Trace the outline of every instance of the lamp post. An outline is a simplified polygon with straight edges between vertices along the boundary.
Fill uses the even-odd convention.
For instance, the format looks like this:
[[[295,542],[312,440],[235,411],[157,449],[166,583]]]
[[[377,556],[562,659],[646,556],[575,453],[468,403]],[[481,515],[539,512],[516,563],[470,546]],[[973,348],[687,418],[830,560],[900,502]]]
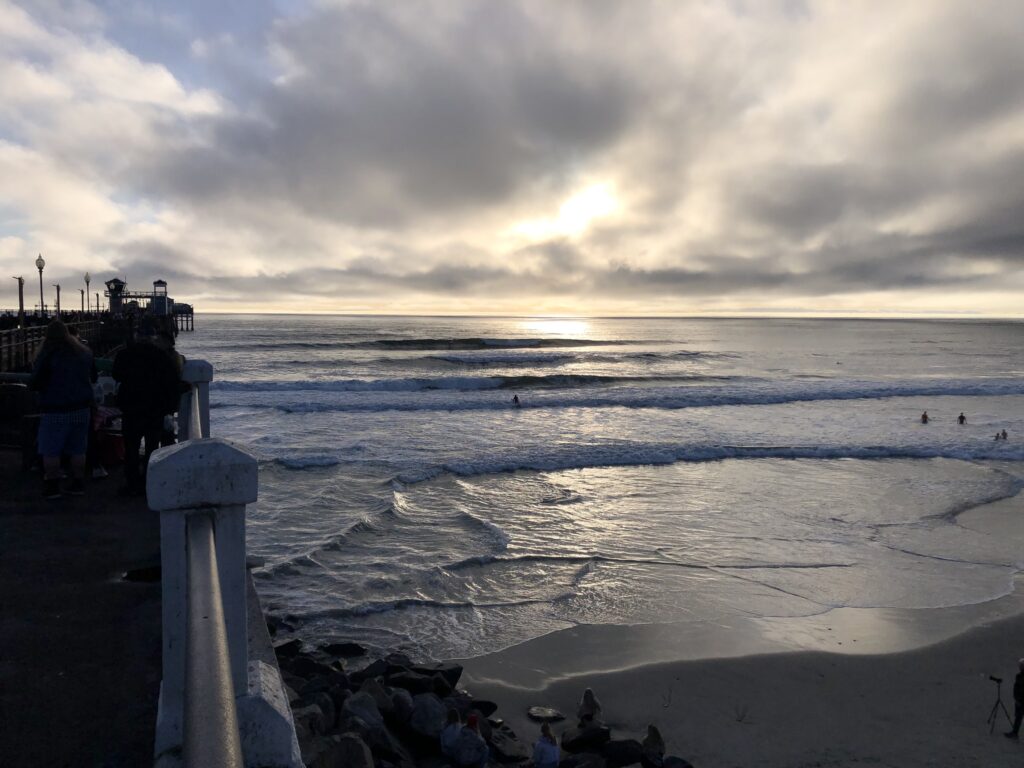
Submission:
[[[81,311],[84,315],[85,311],[85,289],[79,289],[81,296]]]
[[[95,294],[95,301],[96,313],[98,314],[100,313],[99,304],[100,295],[97,291]]]
[[[18,280],[19,304],[19,328],[25,328],[24,305],[24,278],[20,276],[12,278]]]
[[[57,317],[59,320],[61,311],[60,302],[60,298],[61,288],[60,284],[53,284],[56,289],[56,309]]]
[[[89,288],[91,279],[91,276],[89,272],[86,272],[84,276],[84,281],[86,285],[85,293],[86,299],[86,310],[88,311]],[[98,312],[98,305],[97,310]]]
[[[40,253],[35,262],[35,264],[39,272],[40,300],[40,316],[45,317],[45,307],[43,289],[43,283],[42,276],[45,265],[45,262]]]

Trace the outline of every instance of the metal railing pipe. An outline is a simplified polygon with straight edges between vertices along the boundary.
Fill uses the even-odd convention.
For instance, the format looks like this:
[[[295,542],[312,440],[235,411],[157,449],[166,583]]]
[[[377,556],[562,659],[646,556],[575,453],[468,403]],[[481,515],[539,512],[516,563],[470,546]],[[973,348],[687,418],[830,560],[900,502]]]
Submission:
[[[213,766],[220,768],[244,768],[235,703],[235,691],[232,678],[226,626],[223,608],[212,519],[206,512],[188,515],[187,526],[187,585],[188,601],[186,671],[183,757],[186,768]]]

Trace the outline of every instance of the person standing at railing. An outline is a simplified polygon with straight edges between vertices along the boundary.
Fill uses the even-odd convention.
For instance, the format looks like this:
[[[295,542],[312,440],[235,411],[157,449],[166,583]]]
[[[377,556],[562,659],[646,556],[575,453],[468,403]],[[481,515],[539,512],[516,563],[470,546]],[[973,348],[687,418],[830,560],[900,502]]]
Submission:
[[[92,384],[96,379],[96,371],[91,351],[68,333],[67,327],[59,320],[53,320],[47,327],[45,338],[34,363],[31,382],[31,387],[40,393],[41,418],[38,435],[38,447],[44,464],[44,495],[51,499],[60,497],[61,456],[65,454],[71,457],[72,480],[67,491],[72,495],[84,495],[84,477],[87,442],[93,395]]]
[[[157,334],[155,342],[157,346],[165,352],[174,367],[178,381],[178,387],[179,397],[189,391],[190,385],[182,380],[182,375],[186,358],[176,350],[174,334],[165,328]],[[177,438],[173,416],[173,412],[164,417],[164,426],[160,443],[161,447],[173,445]],[[179,409],[175,406],[175,412]]]
[[[164,429],[164,417],[177,411],[179,394],[179,375],[169,356],[155,343],[156,327],[144,321],[137,330],[134,341],[117,355],[114,362],[112,376],[119,383],[118,403],[122,411],[122,427],[125,449],[125,486],[118,491],[123,495],[145,495],[145,471],[152,453],[159,447]],[[145,461],[140,469],[139,450],[145,442]]]

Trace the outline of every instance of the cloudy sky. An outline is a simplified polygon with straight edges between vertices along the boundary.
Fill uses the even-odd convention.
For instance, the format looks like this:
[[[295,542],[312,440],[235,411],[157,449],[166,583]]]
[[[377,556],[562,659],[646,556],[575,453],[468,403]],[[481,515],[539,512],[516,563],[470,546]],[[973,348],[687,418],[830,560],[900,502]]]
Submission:
[[[17,304],[14,275],[25,274],[29,297],[39,288],[34,256],[45,255],[47,302],[57,281],[75,297],[86,269],[99,281],[119,274],[136,290],[163,276],[176,297],[208,310],[559,314],[838,313],[1024,314],[1024,3],[1014,0],[883,2],[552,0],[247,0],[148,2],[133,0],[0,0],[0,268],[0,308]]]

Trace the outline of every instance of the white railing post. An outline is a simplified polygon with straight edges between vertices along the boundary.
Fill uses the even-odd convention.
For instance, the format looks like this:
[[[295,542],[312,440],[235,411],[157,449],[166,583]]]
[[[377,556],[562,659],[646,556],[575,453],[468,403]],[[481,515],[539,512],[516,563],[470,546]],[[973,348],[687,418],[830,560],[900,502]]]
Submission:
[[[150,508],[161,514],[161,547],[163,603],[163,676],[158,718],[156,756],[181,747],[185,696],[187,596],[187,528],[189,514],[211,514],[216,538],[216,552],[233,686],[236,697],[248,694],[248,659],[246,613],[245,528],[245,505],[256,501],[258,486],[258,465],[254,456],[227,441],[207,438],[192,440],[159,450],[151,458],[147,475],[147,495]]]
[[[198,396],[200,422],[202,426],[203,436],[210,436],[209,391],[210,383],[213,379],[213,366],[205,360],[187,360],[184,365],[182,373],[182,380],[189,383]],[[191,391],[182,395],[180,400],[178,421],[179,437],[182,441],[199,437],[191,434],[192,415],[194,396]]]

